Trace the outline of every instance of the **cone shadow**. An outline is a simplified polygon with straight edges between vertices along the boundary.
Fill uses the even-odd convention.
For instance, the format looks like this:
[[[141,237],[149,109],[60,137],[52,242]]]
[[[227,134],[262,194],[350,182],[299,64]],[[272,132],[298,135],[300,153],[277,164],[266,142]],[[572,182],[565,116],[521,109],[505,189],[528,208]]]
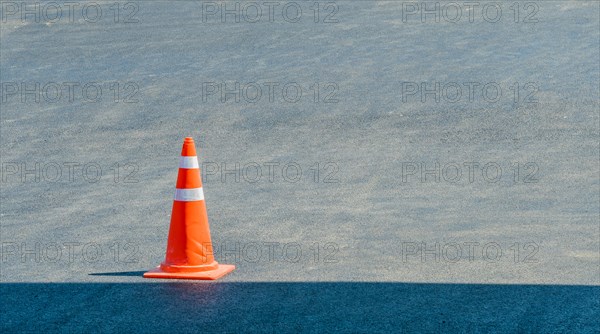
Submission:
[[[146,272],[144,271],[125,271],[123,272],[113,272],[93,273],[88,274],[91,276],[141,276]]]

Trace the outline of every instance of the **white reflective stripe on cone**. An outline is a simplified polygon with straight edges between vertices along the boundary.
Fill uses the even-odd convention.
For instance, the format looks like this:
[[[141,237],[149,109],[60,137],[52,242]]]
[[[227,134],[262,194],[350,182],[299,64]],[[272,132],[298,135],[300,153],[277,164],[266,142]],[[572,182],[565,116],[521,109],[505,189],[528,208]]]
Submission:
[[[199,168],[199,164],[198,161],[197,156],[181,156],[180,159],[179,168],[190,169],[195,169]]]
[[[197,201],[204,200],[204,196],[202,187],[198,188],[186,189],[176,189],[174,200],[181,201]]]

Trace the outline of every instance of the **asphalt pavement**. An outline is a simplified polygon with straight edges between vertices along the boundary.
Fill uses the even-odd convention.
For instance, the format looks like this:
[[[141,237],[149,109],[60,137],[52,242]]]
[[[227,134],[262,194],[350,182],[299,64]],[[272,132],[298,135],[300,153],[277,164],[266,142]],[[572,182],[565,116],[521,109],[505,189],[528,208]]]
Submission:
[[[293,1],[285,2],[188,1],[0,2],[0,152],[1,162],[0,215],[1,222],[0,287],[2,332],[229,332],[600,333],[600,309],[600,2],[559,0],[512,2]],[[216,283],[143,279],[142,273],[158,265],[164,258],[181,144],[186,136],[194,137],[199,155],[215,257],[220,263],[235,264],[236,270]]]

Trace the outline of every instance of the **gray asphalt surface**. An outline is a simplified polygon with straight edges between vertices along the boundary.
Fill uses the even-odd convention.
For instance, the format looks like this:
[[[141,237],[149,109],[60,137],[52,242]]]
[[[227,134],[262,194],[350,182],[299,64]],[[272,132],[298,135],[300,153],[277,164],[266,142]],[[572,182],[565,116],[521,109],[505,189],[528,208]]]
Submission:
[[[56,5],[43,2],[37,23],[33,14],[21,18],[22,2],[2,2],[0,28],[0,143],[2,170],[0,195],[2,332],[95,332],[132,331],[157,332],[338,332],[600,333],[600,141],[600,2],[591,1],[482,2],[474,9],[459,1],[452,9],[440,1],[439,23],[432,14],[420,16],[423,4],[387,1],[283,2],[273,9],[262,3],[239,3],[239,23],[233,13],[220,17],[222,9],[235,9],[236,2],[153,1],[132,3],[96,2],[82,13],[83,1],[70,15],[64,3],[59,3],[63,16],[55,19]],[[185,136],[194,136],[203,170],[204,189],[217,261],[237,265],[235,272],[214,283],[142,279],[142,273],[163,261],[181,143]]]

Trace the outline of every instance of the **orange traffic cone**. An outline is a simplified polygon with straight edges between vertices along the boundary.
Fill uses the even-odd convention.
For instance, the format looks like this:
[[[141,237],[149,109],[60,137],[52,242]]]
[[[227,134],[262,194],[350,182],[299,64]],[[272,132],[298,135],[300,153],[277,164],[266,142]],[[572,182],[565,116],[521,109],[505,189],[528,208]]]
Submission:
[[[228,265],[220,264],[214,259],[208,221],[195,145],[192,137],[185,137],[180,162],[167,246],[165,261],[155,269],[144,273],[143,277],[150,278],[191,279],[202,280],[215,280],[227,274],[235,269],[235,265]]]

